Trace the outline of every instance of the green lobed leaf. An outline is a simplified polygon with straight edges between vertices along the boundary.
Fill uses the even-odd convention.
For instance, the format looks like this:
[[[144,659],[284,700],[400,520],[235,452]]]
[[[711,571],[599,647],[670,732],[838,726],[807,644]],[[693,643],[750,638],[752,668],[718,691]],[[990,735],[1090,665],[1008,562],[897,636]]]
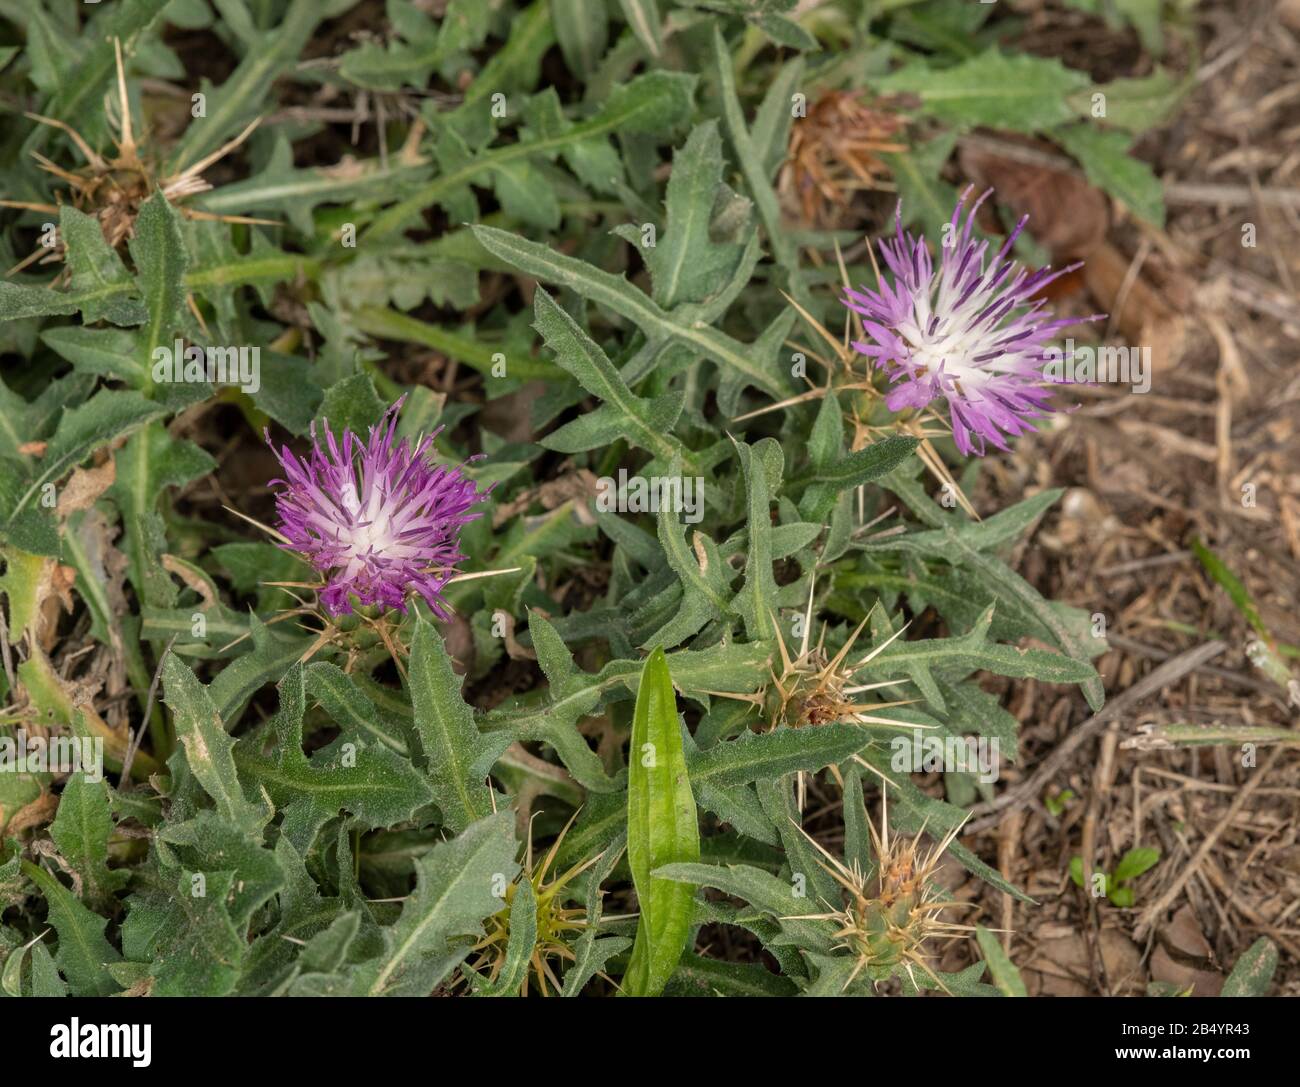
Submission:
[[[239,770],[264,790],[284,816],[282,832],[300,853],[308,851],[323,825],[343,810],[350,812],[358,826],[367,829],[386,827],[411,818],[415,812],[432,800],[434,795],[424,776],[406,759],[384,743],[342,738],[308,757],[303,748],[303,718],[306,706],[306,690],[302,666],[295,661],[278,685],[282,705],[272,722],[276,743],[274,756],[263,753],[252,737],[239,745],[234,754]]]
[[[508,737],[481,734],[475,724],[473,710],[460,698],[461,679],[455,673],[441,638],[429,623],[418,619],[412,644],[409,682],[415,732],[435,799],[446,823],[456,833],[494,811],[491,791],[486,782],[487,775],[510,741]]]
[[[116,986],[105,965],[118,960],[122,957],[106,938],[107,919],[92,912],[52,875],[31,862],[23,861],[22,871],[42,892],[48,905],[48,917],[59,938],[55,961],[75,996],[103,996],[116,992]]]
[[[211,689],[203,686],[191,671],[174,654],[168,653],[162,667],[163,699],[171,711],[177,736],[188,768],[214,802],[218,812],[236,826],[250,833],[261,830],[269,815],[263,806],[249,801],[245,795],[237,773],[233,752],[234,742],[227,733],[220,713],[211,696]]]
[[[937,71],[918,60],[876,82],[876,90],[884,94],[916,93],[926,114],[962,127],[986,126],[1034,133],[1074,119],[1077,115],[1069,97],[1090,83],[1086,74],[1066,67],[1057,60],[1020,54],[1008,56],[992,49],[953,67]]]
[[[114,827],[109,807],[107,783],[101,778],[91,782],[83,771],[70,777],[61,793],[57,815],[50,827],[50,834],[64,859],[78,875],[81,882],[80,897],[93,903],[100,903],[127,882],[129,875],[125,870],[108,868],[109,839]]]
[[[1082,165],[1088,179],[1140,218],[1158,227],[1163,227],[1166,219],[1162,183],[1148,165],[1130,153],[1133,137],[1121,132],[1100,128],[1095,123],[1084,122],[1053,130],[1052,137]]]
[[[454,838],[437,845],[416,863],[416,890],[404,904],[398,922],[382,931],[383,951],[349,970],[349,988],[352,995],[427,996],[451,971],[468,951],[472,941],[455,939],[480,935],[482,919],[496,912],[503,904],[492,888],[508,884],[518,870],[512,813],[502,810],[470,825]]]

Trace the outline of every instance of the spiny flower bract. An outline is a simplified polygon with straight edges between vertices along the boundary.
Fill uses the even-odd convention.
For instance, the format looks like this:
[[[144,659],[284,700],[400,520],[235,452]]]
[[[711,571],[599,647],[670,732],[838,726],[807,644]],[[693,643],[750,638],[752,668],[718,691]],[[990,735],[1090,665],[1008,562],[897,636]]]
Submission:
[[[921,409],[942,396],[948,403],[955,442],[962,454],[984,455],[986,442],[1006,451],[1005,435],[1016,436],[1035,429],[1026,421],[1050,414],[1052,390],[1043,370],[1050,358],[1045,346],[1061,328],[1094,317],[1053,319],[1040,292],[1051,282],[1075,268],[1027,270],[1008,257],[1029,216],[1023,217],[985,268],[988,240],[972,240],[974,218],[992,190],[983,193],[960,222],[968,187],[955,207],[937,270],[925,240],[903,231],[899,203],[895,237],[879,244],[893,284],[882,274],[877,291],[846,289],[843,303],[859,315],[871,342],[854,342],[853,347],[885,372],[893,386],[885,399],[890,410]]]
[[[527,844],[521,873],[505,890],[503,907],[486,921],[486,932],[470,951],[475,957],[462,972],[472,985],[497,986],[511,950],[511,924],[517,896],[522,892],[532,896],[535,933],[527,970],[519,982],[519,996],[527,996],[533,983],[542,997],[563,991],[563,981],[557,972],[578,959],[572,945],[589,925],[586,908],[567,904],[574,891],[569,884],[601,860],[600,854],[576,863],[563,872],[547,879],[565,838],[577,817],[576,811],[561,831],[539,864],[534,863],[532,822],[529,822]],[[600,976],[615,984],[602,970]]]
[[[323,447],[314,422],[311,429],[311,449],[304,460],[285,447],[274,451],[287,477],[270,481],[280,488],[275,499],[285,548],[298,552],[326,579],[320,601],[334,616],[352,613],[351,595],[361,604],[395,608],[404,612],[407,593],[417,591],[440,620],[451,616],[440,592],[464,556],[459,547],[460,527],[479,516],[468,509],[485,496],[458,466],[434,465],[427,456],[440,428],[422,438],[413,449],[405,438],[395,443],[397,415],[405,397],[391,406],[365,442],[348,430],[339,444],[326,421]]]
[[[890,834],[886,794],[882,793],[879,833],[867,817],[867,826],[875,856],[874,868],[864,872],[856,860],[839,860],[800,827],[801,832],[821,855],[818,862],[844,891],[842,904],[824,903],[826,911],[786,919],[824,921],[834,924],[835,950],[855,961],[844,987],[845,991],[861,973],[876,984],[905,972],[915,989],[920,989],[913,967],[919,968],[940,990],[949,991],[928,961],[933,942],[966,937],[975,929],[946,920],[943,912],[958,908],[975,908],[973,903],[949,900],[933,882],[943,855],[962,826],[954,825],[938,844],[923,854],[920,842],[925,826],[911,840]],[[870,768],[859,756],[854,760]]]

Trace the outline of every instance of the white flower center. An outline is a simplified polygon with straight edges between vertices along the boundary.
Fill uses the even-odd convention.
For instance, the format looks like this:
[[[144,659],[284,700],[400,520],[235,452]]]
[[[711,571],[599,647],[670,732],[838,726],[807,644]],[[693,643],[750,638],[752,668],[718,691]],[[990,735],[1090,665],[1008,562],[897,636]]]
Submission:
[[[352,556],[348,568],[350,572],[361,568],[363,558],[369,554],[407,555],[412,549],[397,545],[393,520],[378,488],[372,488],[363,510],[355,483],[349,482],[341,490],[340,503],[348,518],[348,525],[340,532],[340,539]]]
[[[912,316],[898,325],[897,332],[909,346],[913,363],[930,375],[943,366],[944,373],[960,384],[965,391],[985,385],[1001,373],[1015,369],[1019,357],[1017,353],[998,350],[996,345],[1008,334],[1004,324],[1006,315],[991,326],[986,321],[974,328],[976,319],[987,306],[1002,302],[1002,295],[991,296],[979,289],[960,306],[956,305],[959,295],[944,276],[932,309],[930,291],[917,291]],[[939,316],[933,334],[926,334],[936,312]],[[977,363],[976,358],[990,355],[995,350],[995,355]]]

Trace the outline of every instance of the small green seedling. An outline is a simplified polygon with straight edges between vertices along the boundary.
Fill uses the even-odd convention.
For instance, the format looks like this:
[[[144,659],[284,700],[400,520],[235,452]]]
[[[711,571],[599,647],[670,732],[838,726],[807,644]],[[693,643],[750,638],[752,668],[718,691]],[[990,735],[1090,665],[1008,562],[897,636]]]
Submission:
[[[1068,788],[1054,795],[1044,797],[1044,804],[1050,814],[1054,817],[1060,817],[1075,797],[1074,792]]]
[[[1126,908],[1134,906],[1135,896],[1131,882],[1154,866],[1160,860],[1160,850],[1152,847],[1136,847],[1126,852],[1117,865],[1114,872],[1110,874],[1099,871],[1093,873],[1094,883],[1101,877],[1095,896],[1103,894],[1116,906]],[[1077,886],[1085,888],[1083,857],[1075,855],[1070,861],[1070,876]]]

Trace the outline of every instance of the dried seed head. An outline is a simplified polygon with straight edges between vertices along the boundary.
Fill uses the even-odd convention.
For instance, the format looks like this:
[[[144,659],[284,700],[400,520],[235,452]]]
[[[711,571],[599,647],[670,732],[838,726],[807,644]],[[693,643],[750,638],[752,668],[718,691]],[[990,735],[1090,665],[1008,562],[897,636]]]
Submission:
[[[881,154],[907,150],[900,138],[906,121],[882,102],[871,102],[862,91],[828,90],[815,101],[807,114],[792,125],[787,156],[778,179],[778,192],[788,213],[813,227],[826,228],[845,225],[852,197],[857,191],[876,189],[889,172]]]
[[[852,650],[867,621],[863,620],[833,656],[824,647],[827,629],[824,623],[816,644],[810,643],[815,577],[810,579],[809,596],[804,618],[803,635],[795,656],[786,645],[780,624],[774,620],[781,660],[781,673],[772,672],[771,682],[762,697],[765,722],[769,728],[817,726],[841,721],[915,728],[915,724],[879,716],[877,710],[908,704],[911,700],[878,703],[858,701],[857,696],[869,691],[899,685],[904,680],[890,680],[874,683],[858,683],[855,678],[906,629],[906,625],[860,659],[851,660]]]
[[[919,844],[924,828],[912,839],[890,839],[886,803],[882,796],[880,833],[867,821],[877,861],[870,873],[863,873],[856,861],[849,865],[831,855],[816,841],[808,836],[824,859],[821,864],[844,891],[840,906],[827,903],[828,912],[804,917],[835,922],[836,948],[855,957],[855,966],[845,988],[862,973],[879,983],[905,972],[916,986],[914,968],[924,971],[942,990],[948,991],[928,962],[934,942],[969,937],[973,926],[952,923],[941,916],[944,911],[974,905],[950,900],[931,882],[943,855],[960,828],[955,828],[937,845],[923,853]]]
[[[64,121],[28,112],[27,118],[65,131],[85,162],[69,170],[36,151],[32,153],[41,169],[59,179],[66,188],[55,192],[53,204],[0,200],[0,206],[40,211],[57,216],[64,203],[96,218],[109,246],[118,250],[132,237],[141,205],[157,190],[187,218],[235,223],[278,225],[272,220],[215,214],[179,205],[187,197],[213,188],[202,176],[203,171],[242,144],[260,122],[259,118],[245,128],[241,133],[204,159],[167,175],[161,155],[137,142],[131,116],[120,41],[115,40],[117,75],[116,90],[105,99],[105,114],[115,135],[117,154],[107,159],[95,152],[81,135]],[[9,271],[10,275],[34,263],[45,264],[64,260],[65,248],[61,239],[52,247],[42,246]]]

